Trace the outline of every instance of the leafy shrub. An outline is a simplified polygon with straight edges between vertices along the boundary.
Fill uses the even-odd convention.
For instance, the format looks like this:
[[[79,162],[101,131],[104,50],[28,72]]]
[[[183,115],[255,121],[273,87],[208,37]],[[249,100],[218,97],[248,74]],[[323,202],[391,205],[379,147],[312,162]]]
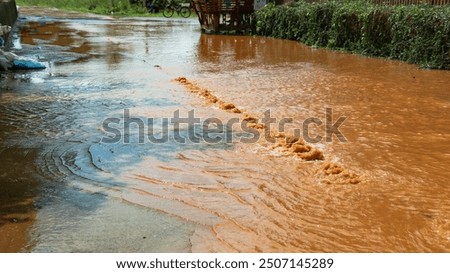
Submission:
[[[391,9],[384,7],[377,7],[371,11],[364,23],[363,35],[361,43],[361,47],[366,54],[383,57],[389,57],[390,55],[392,38],[391,35],[391,25],[389,19],[392,13]]]
[[[392,48],[390,54],[391,58],[399,59],[404,61],[421,64],[423,67],[432,68],[449,69],[450,65],[450,58],[449,54],[450,46],[450,11],[449,7],[436,7],[423,5],[425,6],[412,6],[408,7],[404,6],[394,7],[392,15],[388,18],[391,25],[391,35],[392,39],[391,44]]]
[[[289,6],[281,6],[269,5],[256,12],[256,34],[300,41],[309,45],[326,46],[333,49],[341,49],[374,56],[388,57],[418,64],[427,68],[450,69],[450,5],[444,6],[417,5],[403,6],[377,6],[361,0],[325,1],[314,3],[300,1]]]

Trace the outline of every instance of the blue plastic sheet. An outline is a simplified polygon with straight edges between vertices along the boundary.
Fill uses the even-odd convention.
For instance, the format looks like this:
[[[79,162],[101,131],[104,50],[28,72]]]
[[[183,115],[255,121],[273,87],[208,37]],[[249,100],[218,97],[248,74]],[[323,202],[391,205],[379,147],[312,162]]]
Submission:
[[[13,69],[45,69],[46,67],[45,65],[41,63],[28,60],[14,60],[13,65]]]

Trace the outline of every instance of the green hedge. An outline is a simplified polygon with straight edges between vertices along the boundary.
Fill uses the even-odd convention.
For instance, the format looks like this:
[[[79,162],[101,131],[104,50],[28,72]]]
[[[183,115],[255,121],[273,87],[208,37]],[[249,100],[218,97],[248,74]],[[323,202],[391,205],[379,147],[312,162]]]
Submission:
[[[261,35],[300,41],[306,44],[350,51],[362,54],[391,58],[418,64],[425,68],[450,69],[450,5],[444,6],[417,5],[403,6],[384,6],[374,5],[367,1],[348,1],[325,1],[317,3],[307,3],[300,1],[293,4],[276,6],[271,4],[256,12],[256,34]]]

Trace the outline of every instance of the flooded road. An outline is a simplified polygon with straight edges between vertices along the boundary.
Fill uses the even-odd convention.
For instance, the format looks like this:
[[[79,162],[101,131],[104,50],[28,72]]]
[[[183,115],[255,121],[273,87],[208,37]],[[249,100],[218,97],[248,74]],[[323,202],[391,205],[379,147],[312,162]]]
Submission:
[[[422,71],[411,65],[306,47],[296,42],[257,37],[202,35],[196,20],[85,18],[78,16],[60,16],[55,11],[42,16],[42,10],[23,9],[14,52],[46,62],[47,69],[42,71],[5,73],[1,75],[0,108],[0,196],[0,232],[7,235],[0,240],[0,251],[65,252],[428,252],[450,252],[450,134],[449,97],[450,71]],[[267,110],[276,121],[269,127],[249,130],[232,121],[253,117],[261,120]],[[279,137],[284,118],[286,136],[300,128],[305,140],[309,136],[317,141],[304,145]],[[341,116],[346,118],[339,128],[345,138],[327,138],[327,124],[337,122]],[[177,128],[170,123],[177,114],[182,120],[192,113],[203,123],[199,125],[182,124]],[[305,147],[322,155],[310,161],[293,151]],[[216,125],[213,137],[204,138],[209,125]],[[305,136],[304,123],[312,118],[314,122]],[[185,77],[189,85],[174,81],[179,77]],[[198,135],[199,141],[179,141]],[[213,141],[224,134],[230,138]]]

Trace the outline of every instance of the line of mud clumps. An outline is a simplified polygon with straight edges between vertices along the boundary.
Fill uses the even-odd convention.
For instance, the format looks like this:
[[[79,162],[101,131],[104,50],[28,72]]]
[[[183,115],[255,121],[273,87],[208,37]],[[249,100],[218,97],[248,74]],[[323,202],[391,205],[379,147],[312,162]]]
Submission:
[[[324,161],[324,163],[319,169],[317,173],[323,183],[330,184],[357,184],[361,182],[359,176],[352,172],[335,163],[329,163],[325,162],[325,157],[322,151],[306,143],[303,139],[281,132],[276,133],[268,132],[270,138],[276,139],[277,143],[270,148],[275,149],[279,149],[286,155],[294,155],[306,161]],[[184,77],[179,77],[174,80],[184,86],[192,93],[196,94],[204,98],[209,102],[213,104],[217,104],[222,110],[237,114],[242,115],[247,127],[254,128],[260,130],[265,129],[265,125],[258,122],[258,119],[236,107],[234,104],[226,102],[214,95],[212,91],[204,88]]]

